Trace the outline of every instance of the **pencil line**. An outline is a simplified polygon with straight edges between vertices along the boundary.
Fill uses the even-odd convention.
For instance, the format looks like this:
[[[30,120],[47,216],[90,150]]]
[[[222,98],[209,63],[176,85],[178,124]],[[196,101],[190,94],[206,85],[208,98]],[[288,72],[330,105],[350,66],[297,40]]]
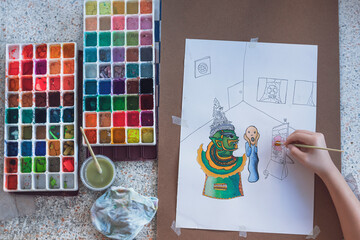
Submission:
[[[185,139],[180,140],[180,142],[182,142],[192,135],[193,134],[202,128],[213,120],[213,118],[211,118],[211,119],[196,129],[184,138]],[[224,111],[227,112],[237,106],[243,102],[245,101],[242,101],[240,102],[227,110]]]
[[[199,127],[188,135],[183,139],[179,142],[182,142],[192,135],[193,134],[205,126],[213,120],[213,118],[211,119],[207,122],[201,126]]]
[[[280,122],[278,123],[283,123],[283,121],[281,121],[275,118],[261,110],[255,107],[248,103],[249,102],[244,101],[247,105],[259,111],[269,117],[276,121]]]

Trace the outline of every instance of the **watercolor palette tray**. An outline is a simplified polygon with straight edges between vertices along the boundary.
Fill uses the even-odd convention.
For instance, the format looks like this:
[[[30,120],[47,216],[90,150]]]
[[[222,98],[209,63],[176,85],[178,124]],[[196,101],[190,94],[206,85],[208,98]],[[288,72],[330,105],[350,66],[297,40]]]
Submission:
[[[154,21],[153,4],[152,0],[131,0],[123,1],[119,0],[105,1],[86,0],[84,10],[84,40],[83,107],[83,126],[90,143],[96,146],[133,145],[156,145],[155,76]]]
[[[78,150],[76,146],[77,136],[77,106],[77,48],[76,43],[70,42],[69,43],[19,44],[6,44],[5,124],[4,139],[5,137],[4,158],[4,191],[32,192],[37,191],[76,191],[78,187]]]

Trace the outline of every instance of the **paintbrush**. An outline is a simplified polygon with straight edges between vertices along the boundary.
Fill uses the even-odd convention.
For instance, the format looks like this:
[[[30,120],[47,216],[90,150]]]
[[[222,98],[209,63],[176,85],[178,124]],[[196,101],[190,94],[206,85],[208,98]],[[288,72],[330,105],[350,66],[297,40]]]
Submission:
[[[313,149],[327,150],[329,151],[340,152],[344,152],[343,150],[330,148],[326,148],[314,146],[310,145],[300,144],[293,143],[295,144],[290,144],[295,146],[297,147]],[[280,141],[275,141],[274,145],[276,146],[280,146],[285,144],[284,143]]]
[[[91,155],[92,156],[94,161],[95,161],[95,164],[100,175],[101,173],[102,175],[102,170],[100,165],[90,145],[82,127],[80,127],[80,129],[84,138],[86,143]]]

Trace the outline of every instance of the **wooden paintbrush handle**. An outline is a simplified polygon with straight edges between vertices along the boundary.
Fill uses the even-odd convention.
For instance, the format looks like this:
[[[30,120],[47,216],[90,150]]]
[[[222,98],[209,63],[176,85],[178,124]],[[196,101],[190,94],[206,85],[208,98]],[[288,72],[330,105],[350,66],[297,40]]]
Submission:
[[[314,146],[302,144],[291,144],[297,147],[307,148],[312,149],[316,149],[325,150],[339,152],[345,152],[342,150],[330,148],[326,148]]]
[[[82,127],[80,127],[80,129],[87,145],[91,155],[92,156],[99,173],[102,174],[102,170],[99,163],[98,162],[96,157],[90,145],[90,143],[89,143],[84,131]]]

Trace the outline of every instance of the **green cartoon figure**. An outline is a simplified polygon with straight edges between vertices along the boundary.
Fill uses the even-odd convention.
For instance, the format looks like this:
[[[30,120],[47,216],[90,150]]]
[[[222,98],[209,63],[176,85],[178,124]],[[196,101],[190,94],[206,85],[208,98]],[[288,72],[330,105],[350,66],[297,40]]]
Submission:
[[[233,152],[238,149],[238,137],[235,132],[235,128],[225,116],[223,109],[220,105],[219,101],[215,97],[214,101],[213,114],[213,124],[211,125],[210,138],[211,142],[207,145],[207,150],[203,152],[203,144],[201,144],[198,150],[197,160],[206,175],[206,178],[203,191],[203,195],[209,197],[219,199],[230,199],[244,195],[242,187],[241,176],[241,172],[244,168],[246,160],[246,156],[245,154],[241,157],[237,157],[233,156]]]

